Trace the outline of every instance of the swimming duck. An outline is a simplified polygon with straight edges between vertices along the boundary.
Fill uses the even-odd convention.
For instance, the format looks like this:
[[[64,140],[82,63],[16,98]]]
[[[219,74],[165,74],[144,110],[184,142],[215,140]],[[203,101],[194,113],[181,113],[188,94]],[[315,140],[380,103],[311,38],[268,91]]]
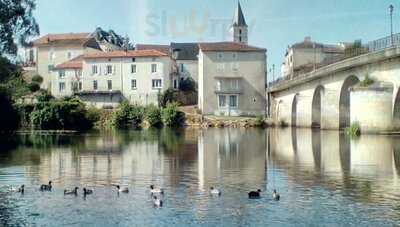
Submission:
[[[41,185],[40,188],[41,191],[51,191],[52,187],[52,181],[49,181],[48,185],[44,184]]]
[[[118,190],[118,192],[127,193],[129,192],[129,188],[127,187],[122,187],[122,188],[118,185],[116,185],[116,186]]]
[[[277,192],[274,188],[273,192],[272,197],[273,195],[273,199],[277,201],[280,200],[280,194],[278,193]]]
[[[259,189],[256,191],[250,191],[248,194],[249,198],[251,199],[260,198],[260,196],[261,190]]]
[[[93,189],[91,189],[83,188],[84,196],[88,195],[89,194],[93,194]]]
[[[15,192],[22,193],[23,195],[24,191],[24,187],[26,186],[22,185],[18,188],[12,187],[10,189],[11,192]]]
[[[76,187],[75,188],[70,190],[71,189],[65,189],[64,191],[64,195],[73,195],[71,194],[76,195],[78,194],[78,189],[80,188]]]
[[[155,196],[153,198],[153,203],[155,207],[162,207],[163,203],[163,201]]]
[[[210,187],[210,192],[211,194],[220,196],[221,195],[221,191],[213,187]]]
[[[165,191],[161,188],[155,188],[154,185],[150,185],[150,190],[151,194],[163,194],[164,192]]]

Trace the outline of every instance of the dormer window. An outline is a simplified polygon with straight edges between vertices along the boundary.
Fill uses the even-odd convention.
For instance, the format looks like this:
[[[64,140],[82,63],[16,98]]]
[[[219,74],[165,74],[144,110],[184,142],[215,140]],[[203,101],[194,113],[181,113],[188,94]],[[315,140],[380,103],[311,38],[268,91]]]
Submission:
[[[136,59],[134,58],[132,58],[132,62],[135,62]]]

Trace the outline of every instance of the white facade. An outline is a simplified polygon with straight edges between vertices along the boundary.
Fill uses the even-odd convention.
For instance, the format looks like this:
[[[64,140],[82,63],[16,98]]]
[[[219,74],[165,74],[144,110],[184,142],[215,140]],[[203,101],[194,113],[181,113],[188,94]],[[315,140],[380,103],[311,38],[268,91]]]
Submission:
[[[82,76],[82,70],[80,69],[66,68],[68,69],[55,69],[52,73],[52,79],[51,79],[53,86],[51,86],[51,93],[54,97],[59,98],[70,96],[71,96],[75,93],[74,92],[78,91],[82,88],[82,84],[81,80]]]
[[[128,99],[132,104],[147,105],[152,104],[157,105],[159,95],[172,86],[172,75],[171,77],[172,62],[169,56],[160,56],[158,57],[124,57],[86,58],[85,56],[83,63],[82,92],[88,100],[89,95],[93,96],[93,102],[98,99],[98,94],[106,95],[107,93],[114,96],[119,94],[121,99]],[[121,102],[118,98],[115,102]]]

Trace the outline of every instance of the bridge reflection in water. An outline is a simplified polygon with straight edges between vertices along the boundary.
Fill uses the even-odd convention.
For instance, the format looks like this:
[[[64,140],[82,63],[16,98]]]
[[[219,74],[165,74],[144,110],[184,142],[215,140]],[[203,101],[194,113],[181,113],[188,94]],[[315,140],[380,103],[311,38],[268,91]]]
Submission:
[[[288,176],[288,181],[309,187],[316,186],[322,186],[336,191],[352,193],[353,198],[361,197],[366,195],[357,195],[357,187],[366,187],[364,192],[370,190],[370,194],[362,199],[370,202],[383,197],[390,199],[394,194],[398,194],[399,179],[400,171],[400,137],[393,136],[371,135],[363,135],[356,139],[350,139],[340,131],[320,130],[316,130],[297,128],[286,128],[282,129],[271,129],[268,133],[267,137],[270,144],[267,150],[270,167],[282,170]]]

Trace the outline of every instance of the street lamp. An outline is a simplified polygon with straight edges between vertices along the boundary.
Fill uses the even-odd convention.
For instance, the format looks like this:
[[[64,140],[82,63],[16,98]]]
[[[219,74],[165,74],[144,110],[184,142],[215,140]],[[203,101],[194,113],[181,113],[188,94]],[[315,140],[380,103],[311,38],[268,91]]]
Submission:
[[[394,7],[391,3],[389,6],[390,19],[391,33],[391,46],[395,45],[394,44],[393,29],[393,21],[392,23],[393,13]]]

